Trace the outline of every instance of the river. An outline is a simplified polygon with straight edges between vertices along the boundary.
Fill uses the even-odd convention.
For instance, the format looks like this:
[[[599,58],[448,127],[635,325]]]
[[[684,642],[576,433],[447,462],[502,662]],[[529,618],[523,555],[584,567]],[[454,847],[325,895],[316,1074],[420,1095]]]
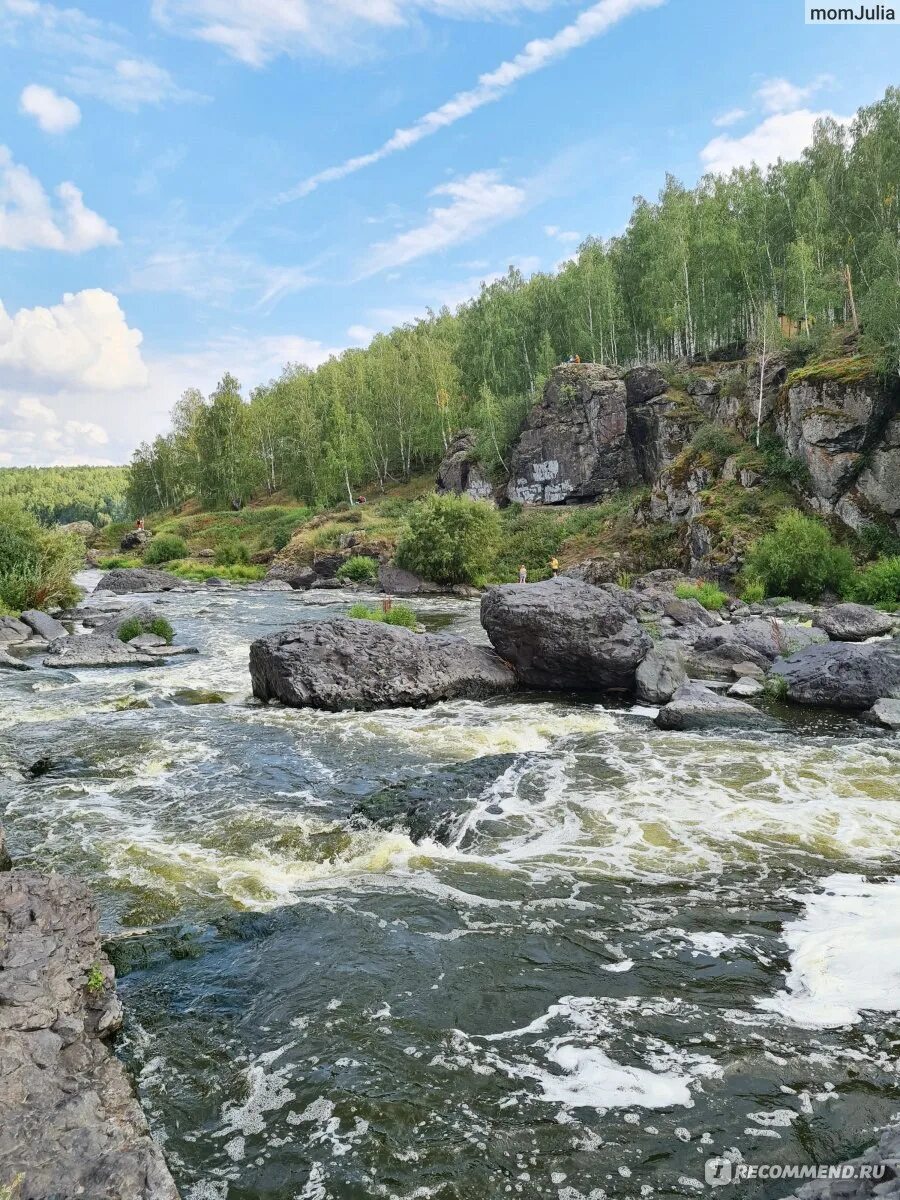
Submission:
[[[778,733],[662,733],[642,711],[537,695],[363,714],[263,708],[249,698],[248,643],[265,632],[346,612],[348,595],[207,589],[155,597],[182,641],[202,651],[159,668],[81,671],[68,681],[0,671],[2,816],[17,865],[75,873],[96,889],[106,933],[173,922],[193,935],[119,980],[128,1020],[118,1045],[186,1200],[361,1200],[378,1197],[490,1200],[504,1196],[569,1200],[703,1195],[704,1161],[722,1153],[754,1163],[832,1162],[861,1148],[900,1111],[900,883],[900,740],[851,720],[805,715]],[[478,802],[449,846],[351,822],[352,807],[374,789],[449,772],[462,788],[470,770]],[[414,602],[423,621],[481,638],[475,603],[445,599]],[[790,1184],[741,1185],[741,1200],[784,1196]],[[185,705],[184,689],[217,691],[225,702]]]

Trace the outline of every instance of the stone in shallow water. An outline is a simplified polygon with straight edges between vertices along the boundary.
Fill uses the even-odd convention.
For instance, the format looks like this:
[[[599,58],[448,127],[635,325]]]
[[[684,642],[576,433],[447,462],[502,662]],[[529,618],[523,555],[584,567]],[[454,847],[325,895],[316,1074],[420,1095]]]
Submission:
[[[900,730],[900,699],[881,699],[864,715],[869,720],[892,730]]]
[[[718,727],[773,728],[776,724],[763,713],[741,700],[719,695],[699,683],[689,683],[678,689],[670,703],[661,709],[656,719],[657,726],[662,729],[673,730],[699,730]]]
[[[88,634],[57,640],[50,644],[48,655],[43,661],[45,667],[78,668],[92,668],[122,666],[155,666],[159,660],[147,651],[140,653],[115,637],[97,634]]]
[[[795,703],[853,709],[869,709],[881,699],[900,699],[900,642],[851,643],[835,641],[809,647],[774,665],[773,674],[784,679],[786,698]]]
[[[859,642],[871,637],[883,636],[890,633],[897,622],[893,616],[865,605],[853,603],[842,603],[826,609],[815,619],[815,625],[825,631],[832,640],[840,641]]]

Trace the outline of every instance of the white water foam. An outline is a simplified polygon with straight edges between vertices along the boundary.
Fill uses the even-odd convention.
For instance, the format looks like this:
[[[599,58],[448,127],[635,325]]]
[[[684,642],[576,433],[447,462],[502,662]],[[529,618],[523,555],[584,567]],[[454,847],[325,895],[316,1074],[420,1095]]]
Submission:
[[[900,879],[870,884],[861,875],[835,874],[823,880],[824,892],[804,898],[804,916],[787,926],[782,934],[790,950],[791,968],[786,979],[786,988],[773,997],[759,1000],[758,1005],[806,1028],[832,1028],[860,1022],[863,1011],[900,1012]]]

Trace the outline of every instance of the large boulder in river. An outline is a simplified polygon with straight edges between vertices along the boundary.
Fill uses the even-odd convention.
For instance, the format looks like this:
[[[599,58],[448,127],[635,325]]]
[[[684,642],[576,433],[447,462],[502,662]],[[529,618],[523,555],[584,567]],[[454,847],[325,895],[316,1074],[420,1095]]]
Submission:
[[[724,643],[734,643],[752,650],[770,660],[795,653],[809,646],[826,642],[828,636],[821,630],[801,625],[783,622],[775,618],[754,617],[742,620],[702,633],[693,644],[697,650],[708,650],[719,647]]]
[[[21,1188],[0,1191],[27,1200],[77,1197],[94,1200],[178,1200],[178,1192],[161,1153],[150,1137],[148,1126],[126,1071],[105,1042],[122,1023],[122,1009],[115,993],[113,970],[101,946],[97,909],[85,886],[71,878],[15,870],[0,875],[0,1059],[6,1066],[0,1074],[0,1181],[10,1183],[21,1175]]]
[[[473,430],[463,429],[454,435],[439,466],[436,482],[436,492],[443,493],[467,494],[475,499],[493,499],[493,487],[486,471],[479,460],[476,447],[477,437]]]
[[[280,562],[272,565],[267,572],[264,582],[279,581],[285,582],[294,590],[304,590],[309,589],[317,578],[316,572],[308,565]]]
[[[311,707],[334,711],[408,706],[417,707],[438,701],[460,698],[482,698],[512,690],[517,684],[512,670],[490,649],[448,634],[423,634],[373,621],[343,618],[328,621],[304,623],[254,641],[250,647],[250,670],[254,696],[264,701],[275,700],[294,707]]]
[[[688,678],[681,647],[677,642],[660,641],[655,644],[637,668],[636,675],[636,695],[638,700],[650,704],[667,704],[679,687],[686,683]]]
[[[772,674],[783,679],[786,698],[795,703],[854,709],[869,709],[880,699],[900,699],[900,641],[863,643],[833,642],[809,647],[774,665]]]
[[[634,689],[636,668],[651,648],[652,642],[636,620],[614,596],[575,579],[560,577],[529,585],[506,584],[491,588],[481,599],[481,621],[493,646],[514,668],[519,679],[528,686],[550,690],[604,691]]]
[[[448,590],[445,586],[424,578],[413,572],[405,569],[390,561],[379,565],[377,578],[379,589],[384,593],[395,596],[406,596],[436,594],[443,594]]]
[[[68,635],[68,630],[57,620],[41,610],[34,609],[23,611],[20,616],[20,620],[27,625],[39,637],[49,641]]]
[[[534,504],[560,503],[567,500],[586,500],[610,494],[639,481],[627,428],[626,386],[618,371],[599,364],[565,364],[553,370],[540,401],[530,410],[524,430],[512,451],[507,495],[511,501]]]
[[[865,605],[854,603],[840,603],[824,609],[815,620],[815,625],[825,631],[832,640],[839,641],[860,642],[872,637],[882,636],[891,632],[897,619],[888,614]]]
[[[18,644],[26,641],[32,636],[33,630],[26,624],[17,618],[8,616],[0,616],[0,646]]]
[[[159,664],[161,658],[137,650],[113,636],[92,633],[84,635],[59,639],[50,644],[48,654],[43,661],[44,667],[70,669],[128,666],[151,666]]]
[[[96,585],[96,590],[124,594],[167,591],[183,586],[183,581],[168,572],[150,568],[116,568],[103,575]]]
[[[752,706],[741,700],[721,695],[698,683],[690,682],[680,687],[674,694],[672,701],[661,709],[655,721],[659,728],[669,730],[699,730],[722,727],[732,727],[758,729],[775,727],[775,722]]]

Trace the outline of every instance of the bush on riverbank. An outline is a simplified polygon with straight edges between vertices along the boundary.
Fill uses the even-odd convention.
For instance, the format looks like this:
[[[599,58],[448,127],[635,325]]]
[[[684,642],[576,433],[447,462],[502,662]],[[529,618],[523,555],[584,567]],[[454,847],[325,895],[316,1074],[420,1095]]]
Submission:
[[[17,613],[30,608],[44,609],[72,604],[78,599],[79,591],[72,581],[72,574],[82,566],[84,555],[84,544],[82,539],[55,529],[45,530],[33,516],[13,501],[0,501],[0,606],[8,613]]]
[[[783,595],[802,600],[817,601],[827,589],[842,595],[850,585],[854,570],[854,562],[849,550],[836,544],[829,529],[820,521],[793,509],[783,513],[776,519],[775,528],[752,544],[746,556],[745,567],[747,577],[763,583],[767,595]]]
[[[143,562],[148,565],[155,565],[183,559],[189,554],[187,545],[183,538],[175,535],[160,535],[150,542],[143,553]]]
[[[345,562],[337,571],[338,578],[345,579],[360,583],[371,582],[377,578],[378,572],[378,562],[371,557],[360,555],[354,555]]]
[[[495,559],[501,531],[500,519],[493,505],[466,496],[430,494],[410,510],[405,531],[397,548],[396,560],[400,566],[430,580],[445,584],[473,584],[487,576]]]
[[[857,573],[850,584],[848,591],[851,598],[857,601],[874,605],[897,606],[900,602],[900,555],[878,559]]]

